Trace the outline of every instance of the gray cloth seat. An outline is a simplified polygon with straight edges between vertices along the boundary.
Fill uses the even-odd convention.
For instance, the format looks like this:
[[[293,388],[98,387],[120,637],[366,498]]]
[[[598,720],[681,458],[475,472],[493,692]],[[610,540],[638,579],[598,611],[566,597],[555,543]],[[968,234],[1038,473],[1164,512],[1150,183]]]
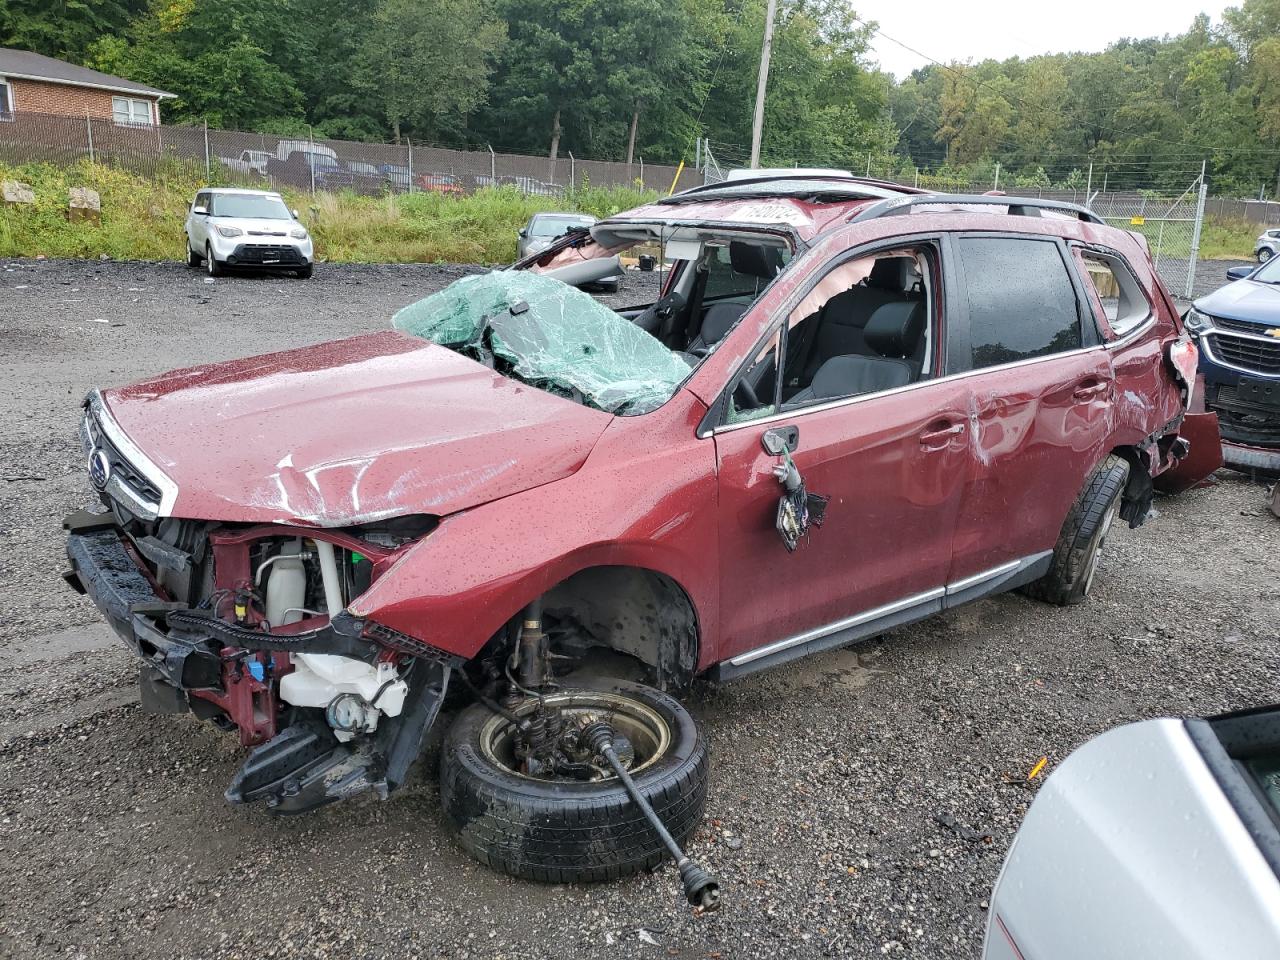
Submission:
[[[808,387],[798,392],[788,400],[788,406],[882,391],[906,385],[918,379],[921,367],[913,359],[925,328],[925,306],[919,301],[899,301],[883,305],[872,314],[863,332],[870,354],[836,356],[825,361],[816,372]]]
[[[721,340],[738,320],[745,314],[749,305],[742,302],[714,302],[705,310],[699,333],[689,344],[687,349],[689,353],[697,355],[704,353]]]
[[[905,276],[914,269],[914,260],[906,257],[886,257],[875,261],[866,281],[830,298],[812,321],[816,324],[813,340],[800,375],[802,383],[811,382],[817,371],[826,360],[838,356],[872,353],[867,348],[864,330],[872,315],[885,304],[907,300],[904,290]]]

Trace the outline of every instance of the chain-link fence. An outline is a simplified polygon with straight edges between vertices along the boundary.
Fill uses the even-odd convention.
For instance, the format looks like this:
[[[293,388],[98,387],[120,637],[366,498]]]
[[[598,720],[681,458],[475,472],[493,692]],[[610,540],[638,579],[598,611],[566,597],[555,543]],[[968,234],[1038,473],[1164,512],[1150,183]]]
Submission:
[[[1201,172],[1185,172],[1187,187],[1177,196],[1154,190],[1105,191],[1108,181],[1104,175],[1079,187],[1050,187],[1001,181],[997,165],[990,180],[975,181],[941,177],[916,169],[905,174],[900,158],[868,156],[862,169],[853,169],[852,174],[933,191],[962,194],[1006,193],[1015,196],[1064,201],[1089,207],[1108,223],[1145,236],[1157,270],[1168,289],[1176,296],[1190,298],[1194,288],[1195,268],[1206,209],[1206,190]],[[724,181],[730,170],[742,165],[731,146],[703,140],[696,145],[696,164],[707,183]],[[1218,216],[1255,218],[1280,215],[1280,205],[1253,201],[1208,201]]]
[[[110,119],[85,118],[18,112],[0,126],[0,161],[15,164],[34,162],[70,163],[82,159],[111,164],[149,178],[170,170],[213,184],[240,184],[272,189],[287,187],[316,191],[349,190],[366,195],[428,191],[446,195],[463,195],[487,186],[512,185],[529,195],[559,196],[570,185],[634,186],[665,191],[690,187],[701,181],[692,168],[682,170],[677,181],[677,167],[660,165],[579,159],[570,154],[556,159],[479,150],[458,150],[416,143],[384,144],[218,130],[204,127],[120,125]]]

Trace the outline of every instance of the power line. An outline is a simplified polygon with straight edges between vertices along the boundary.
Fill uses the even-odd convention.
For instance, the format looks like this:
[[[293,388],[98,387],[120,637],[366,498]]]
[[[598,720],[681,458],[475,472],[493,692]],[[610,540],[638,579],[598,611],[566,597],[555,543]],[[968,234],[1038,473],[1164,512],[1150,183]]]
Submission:
[[[959,78],[964,79],[976,87],[986,88],[1012,108],[1014,104],[1006,94],[968,72],[957,69],[885,33],[875,24],[852,14],[851,18],[879,36],[924,59]],[[1124,129],[1108,126],[1096,125],[1099,130],[1122,137],[1139,134],[1151,136],[1160,141],[1159,136],[1135,127]],[[1176,146],[1194,147],[1202,151],[1198,156],[1203,159],[1203,151],[1218,153],[1223,151],[1224,147],[1179,142],[1170,144]],[[1143,103],[1154,104],[1166,104],[1163,100],[1151,100],[1126,101],[1125,107]],[[1012,100],[1025,110],[1034,110],[1025,100],[1013,94]],[[1280,155],[1280,150],[1259,149],[1251,151],[1260,155]],[[1002,141],[1002,145],[1010,149],[1022,149],[1022,146],[1009,141]],[[1074,119],[1083,125],[1096,126],[1089,123],[1088,119],[1075,114]],[[1092,160],[1097,158],[1088,155]]]

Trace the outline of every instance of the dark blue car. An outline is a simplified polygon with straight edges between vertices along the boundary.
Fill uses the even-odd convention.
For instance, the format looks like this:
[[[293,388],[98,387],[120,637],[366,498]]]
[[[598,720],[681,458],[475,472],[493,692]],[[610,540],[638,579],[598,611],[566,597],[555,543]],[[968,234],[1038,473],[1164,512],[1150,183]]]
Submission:
[[[1240,469],[1280,472],[1280,258],[1273,258],[1256,267],[1236,267],[1228,270],[1228,278],[1235,281],[1196,301],[1185,319],[1187,329],[1197,338],[1201,351],[1200,370],[1204,377],[1206,408],[1218,414],[1225,463]]]

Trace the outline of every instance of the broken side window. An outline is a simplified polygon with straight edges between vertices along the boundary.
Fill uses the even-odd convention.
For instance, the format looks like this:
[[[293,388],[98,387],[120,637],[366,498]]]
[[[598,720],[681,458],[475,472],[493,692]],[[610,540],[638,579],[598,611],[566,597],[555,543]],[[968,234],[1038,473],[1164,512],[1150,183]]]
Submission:
[[[525,271],[496,271],[461,279],[440,291],[397,312],[392,320],[395,328],[492,364],[500,373],[614,414],[631,415],[650,412],[665,403],[692,371],[689,362],[650,334],[581,291],[555,279]]]

